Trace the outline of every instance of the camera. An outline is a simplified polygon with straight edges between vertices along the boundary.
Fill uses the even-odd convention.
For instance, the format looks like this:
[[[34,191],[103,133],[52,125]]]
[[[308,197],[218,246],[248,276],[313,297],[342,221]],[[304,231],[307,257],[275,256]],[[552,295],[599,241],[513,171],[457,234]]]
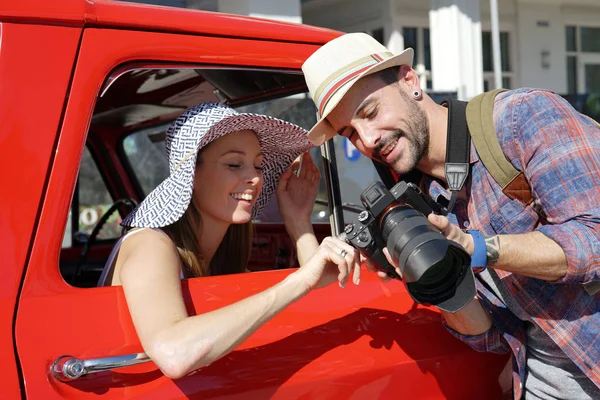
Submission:
[[[459,244],[446,238],[427,218],[429,213],[444,214],[444,210],[414,184],[401,181],[388,190],[382,182],[375,182],[363,191],[360,197],[364,210],[359,213],[355,221],[346,225],[342,238],[352,245],[364,256],[370,259],[379,269],[384,271],[391,277],[403,280],[410,295],[418,303],[436,306],[441,309],[452,312],[458,311],[472,300],[476,291],[473,273],[470,266],[470,256]],[[396,272],[393,266],[388,263],[383,252],[384,247],[388,249],[390,255],[400,268],[402,279]]]

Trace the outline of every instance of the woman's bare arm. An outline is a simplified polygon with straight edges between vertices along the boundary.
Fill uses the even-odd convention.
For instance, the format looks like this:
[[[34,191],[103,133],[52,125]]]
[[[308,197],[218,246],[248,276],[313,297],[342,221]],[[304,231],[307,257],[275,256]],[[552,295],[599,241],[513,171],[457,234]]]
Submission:
[[[120,277],[133,322],[145,352],[167,376],[173,379],[179,378],[203,366],[208,365],[232,350],[265,323],[293,302],[307,294],[312,288],[329,284],[338,279],[343,280],[347,279],[350,264],[354,256],[353,249],[340,241],[324,243],[306,266],[291,274],[279,283],[262,292],[225,307],[196,316],[188,316],[184,303],[181,290],[178,254],[172,243],[163,234],[149,230],[135,235],[123,243],[122,252],[123,261]],[[340,245],[349,253],[344,259],[339,256],[340,249]]]

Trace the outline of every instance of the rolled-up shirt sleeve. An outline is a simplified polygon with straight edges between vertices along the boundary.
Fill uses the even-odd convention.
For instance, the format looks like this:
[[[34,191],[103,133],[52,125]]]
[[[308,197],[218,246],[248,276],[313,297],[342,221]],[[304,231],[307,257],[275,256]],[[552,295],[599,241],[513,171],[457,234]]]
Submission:
[[[568,267],[566,275],[554,283],[585,283],[600,280],[600,129],[590,118],[579,113],[563,98],[551,92],[539,90],[532,90],[523,94],[513,114],[517,121],[513,135],[519,148],[515,153],[519,154],[527,178],[531,185],[534,196],[547,218],[548,223],[536,229],[560,245],[566,256]]]
[[[504,354],[511,350],[507,342],[503,337],[500,331],[492,325],[492,327],[487,331],[478,335],[465,335],[458,332],[453,329],[447,324],[442,317],[442,323],[449,333],[475,350],[481,352],[488,352]]]

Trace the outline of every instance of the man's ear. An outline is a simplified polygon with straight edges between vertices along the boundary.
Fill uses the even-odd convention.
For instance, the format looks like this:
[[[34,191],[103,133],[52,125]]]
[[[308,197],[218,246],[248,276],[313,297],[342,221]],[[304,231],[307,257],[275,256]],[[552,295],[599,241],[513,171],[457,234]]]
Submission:
[[[416,88],[420,88],[420,81],[419,77],[414,69],[407,65],[400,65],[399,71],[398,82],[402,82],[408,86],[408,89]]]

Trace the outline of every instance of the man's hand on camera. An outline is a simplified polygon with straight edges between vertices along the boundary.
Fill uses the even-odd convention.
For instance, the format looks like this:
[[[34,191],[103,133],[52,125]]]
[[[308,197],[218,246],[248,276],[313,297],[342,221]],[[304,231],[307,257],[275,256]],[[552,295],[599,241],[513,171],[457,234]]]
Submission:
[[[451,224],[447,217],[439,215],[436,215],[432,213],[428,217],[429,222],[438,228],[448,239],[453,241],[461,245],[466,251],[469,255],[473,255],[474,247],[473,238],[470,234],[466,233],[456,226]]]
[[[367,258],[361,255],[361,262],[365,261],[364,262],[368,271],[371,272],[376,273],[382,282],[386,282],[392,279],[384,271],[378,270],[376,266]],[[393,261],[386,247],[385,249],[384,247],[383,252],[387,259],[390,264],[394,266],[397,273],[402,277],[401,271],[397,265]]]
[[[474,245],[472,236],[464,232],[459,228],[451,224],[447,217],[431,213],[428,217],[429,222],[435,226],[450,240],[457,242],[466,250],[469,255],[473,254]],[[364,262],[368,271],[376,273],[382,282],[386,282],[392,279],[385,272],[378,270],[374,264],[368,259],[361,255],[361,262]],[[387,248],[383,248],[383,252],[389,263],[395,267],[397,273],[401,276],[402,275],[398,266],[390,256]]]

